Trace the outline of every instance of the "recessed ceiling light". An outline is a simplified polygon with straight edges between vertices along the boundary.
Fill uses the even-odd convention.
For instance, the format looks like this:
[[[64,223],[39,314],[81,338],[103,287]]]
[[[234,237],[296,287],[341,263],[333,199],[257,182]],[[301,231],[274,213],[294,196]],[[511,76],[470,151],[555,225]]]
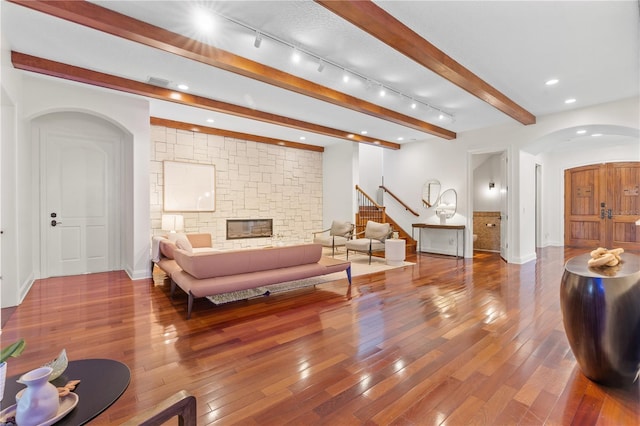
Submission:
[[[181,90],[188,90],[189,88],[189,86],[185,84],[179,84],[177,87]]]
[[[417,107],[417,106],[416,102],[412,102],[410,106],[412,110],[413,109],[416,109]]]
[[[386,94],[386,92],[383,86],[379,91],[379,95],[380,97],[384,97]]]
[[[349,82],[350,76],[349,78],[349,74],[345,71],[342,78],[343,82],[345,83]]]
[[[566,100],[565,99],[565,104],[571,104],[576,102],[576,99],[575,98],[571,98]]]
[[[441,113],[438,117],[439,120],[444,120],[445,118],[446,117],[442,114]]]
[[[580,130],[579,130],[575,133],[582,135],[580,134],[585,134],[586,132],[586,130],[582,129]]]
[[[547,81],[544,83],[548,86],[551,86],[556,84],[560,81],[557,79],[551,79]]]
[[[306,137],[304,136],[302,136],[298,139],[302,140],[306,140]]]
[[[397,139],[398,141],[402,141],[405,139],[402,137],[398,137]]]
[[[368,132],[365,130],[364,130],[360,132],[362,135],[366,135]]]
[[[595,133],[590,136],[594,137],[598,137],[603,135],[600,133]]]
[[[206,120],[208,123],[213,123],[214,121],[214,119],[210,118]]]

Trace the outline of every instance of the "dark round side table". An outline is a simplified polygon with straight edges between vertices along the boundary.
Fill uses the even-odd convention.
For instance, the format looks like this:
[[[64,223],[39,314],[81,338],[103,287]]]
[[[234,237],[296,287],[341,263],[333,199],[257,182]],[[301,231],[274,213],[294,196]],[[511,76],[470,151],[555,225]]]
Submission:
[[[66,425],[73,426],[85,424],[97,416],[110,406],[124,393],[130,382],[130,370],[126,365],[118,361],[107,359],[86,359],[70,361],[63,375],[51,382],[56,386],[63,386],[71,380],[81,380],[74,391],[79,397],[78,404],[72,411],[54,425]],[[21,375],[6,378],[4,394],[1,404],[3,409],[15,404],[15,394],[26,386],[15,382]]]
[[[622,263],[616,266],[607,268],[590,268],[587,263],[591,255],[587,253],[570,259],[566,264],[560,286],[560,298],[565,332],[574,355],[584,375],[595,382],[612,386],[629,386],[637,380],[640,369],[640,256],[627,253],[622,253]]]

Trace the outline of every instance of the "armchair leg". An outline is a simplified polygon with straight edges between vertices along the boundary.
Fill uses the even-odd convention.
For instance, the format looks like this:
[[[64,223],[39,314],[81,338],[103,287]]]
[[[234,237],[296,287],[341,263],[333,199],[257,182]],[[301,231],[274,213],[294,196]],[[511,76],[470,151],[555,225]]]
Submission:
[[[190,291],[188,294],[188,304],[187,315],[187,319],[190,319],[193,306],[194,297],[192,293]]]

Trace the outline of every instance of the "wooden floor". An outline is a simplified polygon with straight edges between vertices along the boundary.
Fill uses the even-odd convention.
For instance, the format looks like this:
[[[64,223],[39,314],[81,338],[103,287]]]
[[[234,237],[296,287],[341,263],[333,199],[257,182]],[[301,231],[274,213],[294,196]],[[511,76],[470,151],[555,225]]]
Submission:
[[[640,423],[640,384],[623,389],[601,387],[585,378],[579,370],[565,336],[559,302],[559,284],[565,259],[585,251],[546,247],[538,253],[539,260],[522,265],[505,264],[496,254],[477,252],[472,260],[420,254],[415,265],[354,279],[352,298],[345,298],[346,280],[323,284],[318,287],[216,307],[205,300],[196,301],[192,320],[185,320],[186,297],[181,293],[172,304],[166,287],[153,285],[152,279],[132,282],[121,272],[37,281],[22,305],[11,312],[2,333],[3,343],[24,336],[28,347],[21,357],[9,360],[9,376],[38,366],[66,347],[70,359],[107,357],[125,362],[131,368],[132,382],[122,397],[91,424],[117,424],[179,390],[186,389],[197,397],[199,424],[285,425],[340,425],[357,424],[380,425],[483,425],[632,425]]]

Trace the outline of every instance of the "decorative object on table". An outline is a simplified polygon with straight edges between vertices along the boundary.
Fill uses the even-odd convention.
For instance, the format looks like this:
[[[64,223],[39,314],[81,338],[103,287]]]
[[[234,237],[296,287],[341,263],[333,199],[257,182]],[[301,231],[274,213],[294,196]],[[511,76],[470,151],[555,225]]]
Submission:
[[[80,380],[71,380],[63,387],[57,387],[58,393],[59,393],[59,397],[62,398],[68,395],[73,391],[74,391],[76,387],[80,382]]]
[[[61,376],[66,369],[68,365],[68,358],[66,353],[66,349],[62,349],[62,350],[56,358],[43,365],[43,367],[50,367],[53,371],[49,377],[49,381],[52,381]]]
[[[588,261],[593,258],[589,252],[571,259],[566,263],[560,287],[560,299],[564,327],[570,347],[583,374],[593,381],[610,386],[637,386],[637,380],[640,369],[640,293],[640,256],[627,253],[620,254],[621,262],[612,267],[588,267]]]
[[[457,208],[457,192],[451,188],[444,191],[440,196],[436,202],[435,207],[435,213],[440,219],[440,224],[444,225],[446,223],[446,219],[450,219],[456,214]]]
[[[35,426],[40,425],[57,416],[60,404],[58,392],[55,386],[48,381],[49,377],[52,372],[52,367],[40,367],[22,375],[17,382],[27,386],[26,390],[22,394],[17,401],[16,418],[18,425],[23,426]]]
[[[60,398],[59,408],[55,416],[40,424],[37,426],[51,426],[59,421],[73,410],[77,406],[79,399],[78,395],[74,393],[70,393],[66,396]],[[16,406],[15,404],[0,412],[0,425],[5,426],[17,426],[16,413]]]
[[[2,349],[0,353],[0,402],[3,397],[6,378],[7,364],[6,362],[9,357],[17,357],[23,352],[26,345],[26,344],[23,338]]]
[[[596,250],[591,251],[590,256],[591,257],[588,261],[588,266],[593,267],[613,267],[618,265],[621,261],[621,256],[624,251],[624,248],[617,248],[610,250],[599,246]]]

